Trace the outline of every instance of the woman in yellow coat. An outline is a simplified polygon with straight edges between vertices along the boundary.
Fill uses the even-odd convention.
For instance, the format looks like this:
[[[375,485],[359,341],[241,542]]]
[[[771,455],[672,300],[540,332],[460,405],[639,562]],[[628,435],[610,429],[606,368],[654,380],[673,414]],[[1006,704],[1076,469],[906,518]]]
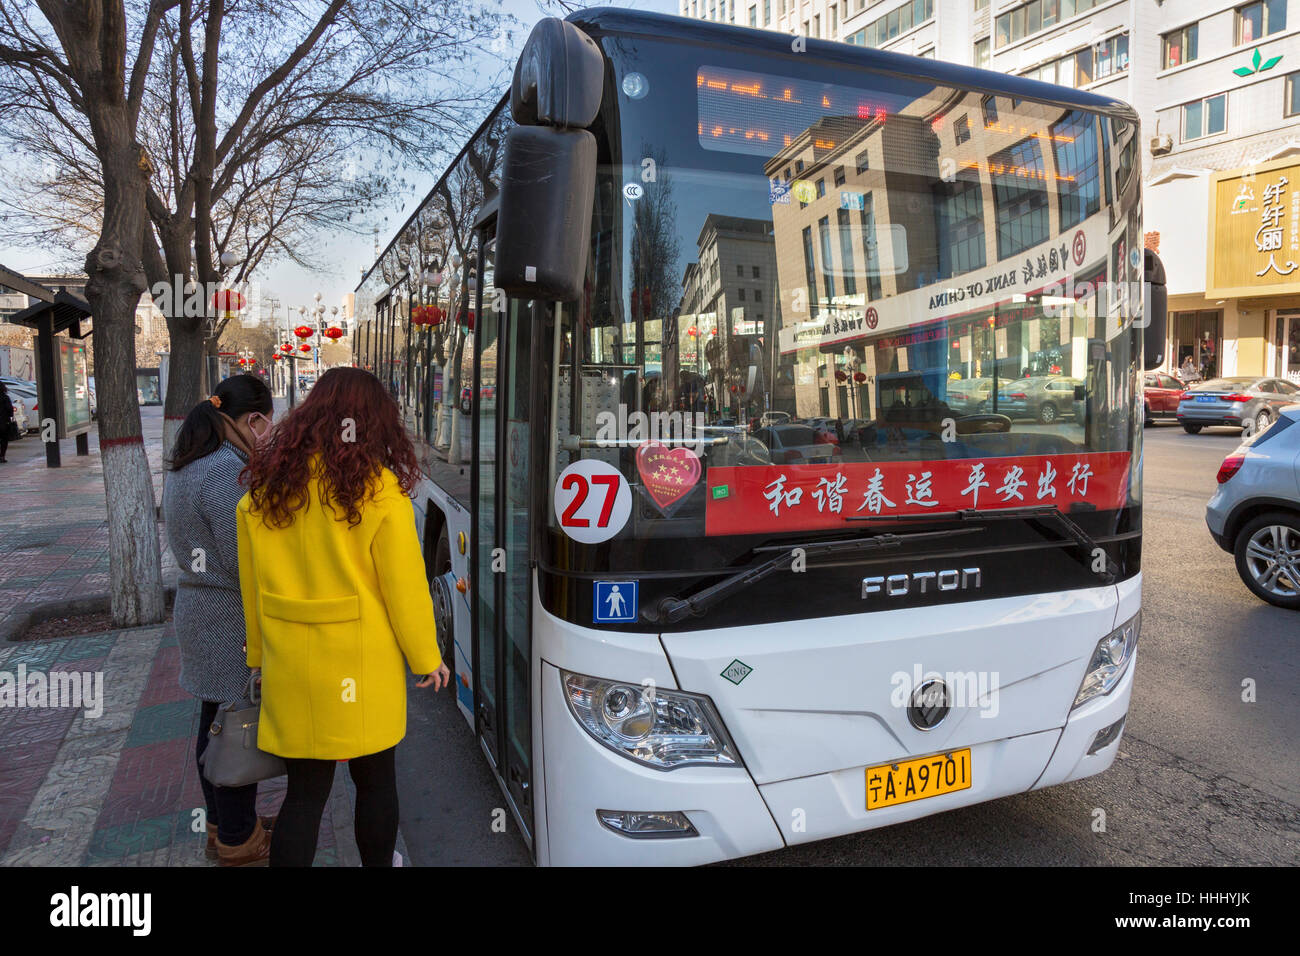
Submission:
[[[363,866],[391,866],[399,815],[393,756],[406,728],[406,669],[423,676],[416,686],[440,690],[450,679],[437,647],[433,613],[409,492],[418,478],[417,461],[396,407],[374,375],[351,367],[326,371],[304,402],[275,427],[265,449],[247,468],[248,489],[237,511],[239,574],[246,622],[248,666],[261,669],[262,699],[258,746],[287,760],[289,786],[272,837],[270,865],[312,865],[321,816],[332,785],[336,760],[346,760],[357,788],[356,837]]]

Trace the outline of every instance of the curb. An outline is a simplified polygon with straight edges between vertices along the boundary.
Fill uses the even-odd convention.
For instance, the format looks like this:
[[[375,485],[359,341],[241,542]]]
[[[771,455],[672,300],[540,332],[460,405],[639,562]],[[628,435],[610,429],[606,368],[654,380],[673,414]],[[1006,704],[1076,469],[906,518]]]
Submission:
[[[48,640],[52,638],[23,638],[24,633],[34,626],[56,617],[86,615],[111,611],[111,596],[106,592],[45,602],[18,604],[0,623],[0,644],[24,643],[29,640],[33,641]],[[169,608],[173,606],[176,593],[176,583],[163,583],[165,607]],[[113,630],[122,630],[127,628],[113,628]]]

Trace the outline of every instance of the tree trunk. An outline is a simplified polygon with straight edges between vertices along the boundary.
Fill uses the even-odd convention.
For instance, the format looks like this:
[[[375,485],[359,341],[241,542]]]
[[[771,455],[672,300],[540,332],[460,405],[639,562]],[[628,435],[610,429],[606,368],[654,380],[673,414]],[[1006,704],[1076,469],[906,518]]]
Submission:
[[[111,610],[115,626],[124,627],[162,622],[166,614],[161,575],[161,557],[151,471],[144,445],[136,390],[134,339],[135,309],[146,282],[140,252],[144,173],[130,143],[117,143],[102,152],[105,195],[103,230],[99,242],[86,259],[86,295],[93,312],[100,443],[108,522]]]
[[[164,410],[164,453],[170,454],[181,424],[200,399],[202,372],[205,361],[204,336],[201,324],[192,318],[167,316],[167,322],[170,338],[169,381]]]

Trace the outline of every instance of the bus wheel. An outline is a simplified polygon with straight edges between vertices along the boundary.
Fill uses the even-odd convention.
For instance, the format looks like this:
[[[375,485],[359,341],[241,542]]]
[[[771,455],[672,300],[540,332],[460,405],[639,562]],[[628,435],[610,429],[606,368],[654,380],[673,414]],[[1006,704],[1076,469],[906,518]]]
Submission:
[[[455,680],[454,643],[454,608],[451,591],[444,577],[451,569],[451,551],[448,533],[445,525],[440,534],[434,553],[433,561],[429,570],[431,574],[430,590],[433,605],[438,647],[444,662],[452,673],[453,685]]]

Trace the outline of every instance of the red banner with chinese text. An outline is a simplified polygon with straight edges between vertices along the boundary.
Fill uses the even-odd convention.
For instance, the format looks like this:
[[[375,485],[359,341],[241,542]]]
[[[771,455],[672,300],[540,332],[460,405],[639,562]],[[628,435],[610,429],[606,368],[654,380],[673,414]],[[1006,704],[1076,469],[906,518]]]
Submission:
[[[734,466],[710,468],[707,473],[706,535],[766,533],[846,527],[847,518],[901,515],[914,516],[970,509],[990,510],[1052,504],[1067,512],[1075,502],[1085,502],[1102,511],[1122,507],[1127,499],[1130,461],[1129,451],[1062,455],[997,457],[951,460],[884,462],[858,462],[827,465]]]

